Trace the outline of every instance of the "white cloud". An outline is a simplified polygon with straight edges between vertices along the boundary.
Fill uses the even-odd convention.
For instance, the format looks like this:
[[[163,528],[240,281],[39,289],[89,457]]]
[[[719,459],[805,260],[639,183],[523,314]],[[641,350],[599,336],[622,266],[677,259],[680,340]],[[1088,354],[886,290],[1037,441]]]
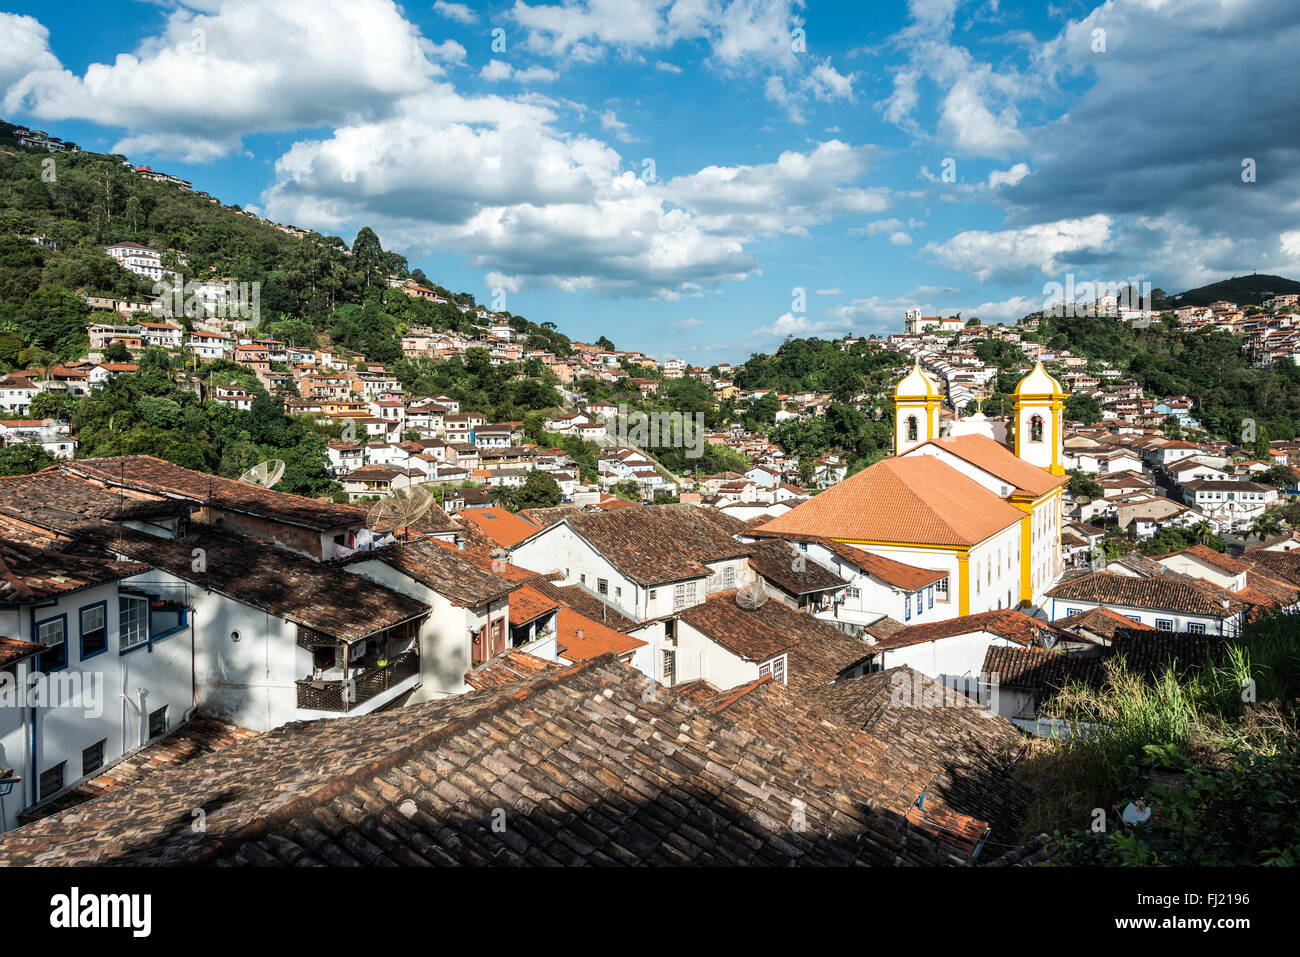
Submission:
[[[1284,254],[1294,257],[1300,257],[1300,230],[1293,230],[1281,234],[1279,238],[1281,248]]]
[[[770,325],[760,327],[751,335],[752,339],[771,338],[783,339],[787,337],[805,338],[809,337],[824,336],[830,333],[841,333],[851,328],[852,324],[849,320],[841,318],[815,321],[810,319],[806,315],[787,312],[779,317]]]
[[[627,124],[619,119],[613,110],[606,110],[601,113],[599,118],[603,128],[610,131],[616,138],[623,142],[632,142],[636,139],[631,135]]]
[[[143,41],[134,54],[120,54],[112,64],[91,64],[80,77],[46,60],[12,86],[5,99],[6,110],[27,112],[42,120],[86,119],[132,132],[124,143],[148,143],[166,155],[212,157],[239,149],[241,137],[253,132],[318,126],[386,112],[395,98],[422,90],[442,69],[434,60],[454,54],[459,45],[434,46],[401,16],[392,0],[282,0],[273,7],[256,0],[219,0],[205,13],[178,7],[169,13],[162,33]]]
[[[678,331],[686,331],[704,326],[704,322],[698,319],[692,317],[673,324],[673,328]]]
[[[492,59],[482,67],[479,74],[482,79],[492,82],[497,82],[509,79],[513,75],[514,69],[509,63],[498,59]]]
[[[808,78],[808,88],[816,99],[824,101],[844,100],[852,102],[854,98],[853,84],[859,74],[853,73],[847,75],[841,74],[830,65],[830,57],[815,67]]]
[[[757,235],[785,233],[804,235],[809,227],[829,221],[836,215],[880,212],[889,205],[889,192],[882,188],[865,188],[852,185],[866,172],[874,152],[871,147],[854,147],[837,140],[820,143],[810,152],[789,151],[781,154],[775,163],[729,167],[709,166],[694,174],[674,178],[664,185],[666,197],[697,215],[709,229],[722,233]]]
[[[1030,169],[1026,163],[1017,163],[1005,171],[994,170],[990,172],[987,185],[989,189],[996,189],[1003,186],[1014,186],[1030,174]]]
[[[442,17],[466,25],[473,24],[478,21],[478,17],[466,4],[446,2],[442,0],[437,0],[433,5],[433,10]]]
[[[800,105],[800,97],[789,92],[781,75],[773,74],[766,79],[764,90],[765,97],[785,109],[788,117],[794,123],[801,124],[806,121]]]
[[[683,71],[682,67],[667,61],[661,60],[655,62],[655,68],[660,71],[676,75],[680,75]]]
[[[837,287],[834,287],[829,289],[819,289],[814,291],[816,295],[843,295],[843,290]]]
[[[896,218],[888,218],[867,223],[865,227],[851,229],[849,234],[854,235],[872,236],[890,232],[900,229],[903,225],[902,221]]]
[[[912,242],[912,238],[908,233],[901,231],[896,231],[890,234],[889,242],[893,245],[897,246],[910,245]]]
[[[30,72],[45,70],[58,70],[59,62],[48,47],[48,29],[32,17],[0,12],[0,102],[4,101],[5,91],[14,83]]]
[[[525,84],[536,82],[550,82],[556,79],[558,75],[555,71],[539,66],[533,66],[521,70],[502,60],[493,59],[480,70],[480,77],[490,82],[499,82],[512,79],[518,82]]]
[[[1043,309],[1043,301],[1041,297],[1016,296],[1002,301],[985,302],[962,312],[967,318],[978,317],[986,325],[999,323],[1012,324],[1025,316]]]
[[[1112,217],[1103,213],[1079,219],[1066,219],[1003,231],[965,231],[944,242],[927,244],[922,251],[948,267],[966,272],[983,281],[996,277],[1021,280],[1035,268],[1046,274],[1060,271],[1061,265],[1070,261],[1070,254],[1101,250],[1111,237]]]
[[[801,59],[793,50],[792,31],[804,23],[795,11],[803,5],[803,0],[567,0],[563,3],[528,3],[516,0],[509,15],[527,32],[522,46],[531,52],[571,62],[596,62],[613,52],[632,59],[644,50],[666,51],[681,42],[702,43],[709,49],[708,63],[726,73],[741,73],[754,68],[791,73],[802,69]],[[842,96],[846,78],[829,68],[821,74],[820,85],[824,95]],[[678,73],[681,68],[661,59],[655,68]]]
[[[1017,127],[1017,115],[1014,106],[1008,104],[998,115],[989,110],[978,74],[962,77],[952,86],[944,100],[939,123],[939,131],[951,141],[960,151],[979,156],[1001,156],[1013,149],[1023,148],[1029,141]]]
[[[309,223],[335,231],[364,222],[375,227],[390,245],[412,250],[458,253],[511,289],[536,286],[671,299],[694,295],[724,279],[744,279],[757,265],[744,248],[745,235],[716,232],[689,210],[668,205],[662,186],[649,184],[624,169],[620,155],[595,139],[558,133],[552,126],[557,117],[551,108],[492,96],[467,98],[441,83],[432,92],[403,101],[393,118],[341,127],[325,140],[299,142],[276,163],[277,181],[262,199],[269,216],[286,221]]]

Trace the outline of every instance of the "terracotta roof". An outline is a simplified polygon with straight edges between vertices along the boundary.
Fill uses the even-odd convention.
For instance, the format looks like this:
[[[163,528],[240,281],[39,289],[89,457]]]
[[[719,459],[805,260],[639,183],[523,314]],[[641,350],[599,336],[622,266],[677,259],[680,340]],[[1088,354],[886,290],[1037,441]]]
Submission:
[[[715,685],[704,679],[695,679],[693,680],[677,684],[667,688],[670,692],[684,696],[697,703],[706,703],[719,693],[720,689]]]
[[[257,732],[208,717],[199,716],[181,725],[165,737],[139,750],[74,788],[22,815],[19,820],[26,823],[63,812],[108,793],[134,784],[156,772],[179,767],[198,757],[222,750],[236,743],[257,737]]]
[[[809,560],[801,551],[781,541],[765,541],[755,545],[749,561],[750,566],[767,581],[793,596],[798,596],[842,589],[848,584],[842,578],[815,561]],[[795,571],[795,555],[803,558],[801,570]]]
[[[753,662],[762,662],[786,651],[788,660],[787,681],[797,687],[814,686],[831,680],[869,655],[871,649],[865,643],[806,613],[792,608],[775,599],[770,599],[756,610],[741,608],[735,601],[737,592],[733,590],[711,595],[706,601],[677,613],[677,617],[736,655]]]
[[[1082,637],[1081,632],[1085,631],[1092,635],[1112,641],[1116,630],[1120,628],[1155,630],[1152,626],[1142,624],[1112,610],[1103,605],[1055,620],[1053,624],[1058,628],[1071,632]]]
[[[960,546],[974,545],[1021,521],[1024,513],[932,455],[885,459],[847,478],[763,526],[761,530],[811,535],[857,542],[897,542]]]
[[[1270,577],[1277,578],[1291,585],[1300,586],[1300,551],[1283,552],[1279,551],[1253,550],[1244,554],[1243,559],[1260,571],[1268,573]]]
[[[873,650],[889,650],[981,631],[988,632],[1023,645],[1033,645],[1041,633],[1053,633],[1059,635],[1059,629],[1048,623],[1036,620],[1015,609],[1001,609],[940,621],[906,626],[879,640],[872,646]]]
[[[1037,498],[1069,482],[1069,476],[1056,476],[1019,458],[1005,446],[984,435],[973,434],[935,439],[917,448],[923,449],[928,445],[945,450],[1006,482],[1018,491]],[[909,455],[926,454],[912,450]]]
[[[39,653],[46,647],[41,643],[6,637],[0,637],[0,668],[10,665]]]
[[[148,571],[148,566],[130,561],[112,561],[104,558],[75,555],[12,540],[0,541],[0,604],[32,604],[46,602],[61,595],[87,587],[115,581]]]
[[[819,772],[866,803],[904,816],[916,826],[970,854],[988,830],[988,823],[949,810],[930,795],[921,801],[941,766],[927,761],[924,756],[899,748],[889,748],[865,730],[853,726],[816,707],[807,697],[766,677],[719,696],[705,707],[778,744],[803,748],[820,760]]]
[[[1025,752],[1025,739],[1013,723],[911,668],[900,667],[843,680],[807,692],[812,704],[845,724],[865,730],[892,752],[909,756],[908,760],[936,769],[926,794],[948,808],[990,822],[996,839],[1005,842],[1018,833],[1031,797],[1029,790],[1009,774]]]
[[[641,585],[653,585],[709,574],[705,562],[747,555],[753,546],[735,540],[733,535],[744,528],[743,523],[709,509],[685,505],[648,505],[632,508],[580,513],[567,516],[563,521],[621,573]]]
[[[583,615],[565,606],[561,606],[557,616],[557,655],[574,663],[592,659],[607,653],[624,655],[646,645],[645,641],[615,630]]]
[[[58,466],[68,473],[101,482],[109,488],[123,487],[167,496],[184,498],[195,502],[324,531],[341,527],[363,525],[366,513],[360,508],[316,501],[311,499],[187,469],[150,456],[120,456],[91,459],[80,459]]]
[[[888,636],[906,627],[905,623],[886,616],[863,628],[865,632],[873,638],[880,639]]]
[[[104,524],[101,528],[83,533],[87,539],[165,571],[184,580],[336,638],[351,641],[428,613],[427,604],[334,565],[326,565],[250,538],[202,526],[193,529],[185,540],[164,539],[128,528]],[[194,571],[192,552],[201,547],[207,556],[204,571]]]
[[[923,569],[882,556],[875,555],[850,545],[827,538],[789,533],[774,533],[763,527],[746,532],[757,538],[780,538],[785,540],[814,542],[827,548],[844,561],[887,584],[906,591],[912,592],[950,576],[948,571]],[[765,522],[767,517],[760,517]]]
[[[989,646],[982,668],[985,674],[995,677],[1000,686],[1029,689],[1039,693],[1041,702],[1054,695],[1073,681],[1099,687],[1104,680],[1106,659],[1098,656],[1060,653],[1037,648],[1015,648],[1007,646]]]
[[[426,539],[388,547],[376,552],[375,556],[419,583],[463,606],[476,607],[504,597],[520,585],[516,582],[480,567],[447,543]]]
[[[658,691],[655,682],[608,657],[517,683],[371,715],[290,724],[77,808],[0,836],[0,860],[7,864],[298,865],[611,864],[620,865],[879,865],[964,863],[964,857],[884,808],[867,806],[853,791],[821,776],[824,758],[797,741],[777,744],[678,695]],[[195,807],[207,810],[205,832],[177,826]],[[493,828],[498,806],[506,811],[508,828]]]
[[[550,612],[556,611],[560,606],[560,601],[545,596],[529,585],[524,585],[509,593],[509,621],[512,626],[526,624]]]
[[[1150,577],[1142,578],[1105,572],[1097,572],[1066,581],[1047,592],[1046,596],[1066,600],[1087,601],[1116,606],[1166,610],[1220,617],[1227,617],[1231,611],[1191,581],[1177,580],[1170,577]]]
[[[536,533],[540,529],[531,523],[501,507],[480,508],[462,512],[463,519],[477,526],[491,541],[500,546],[511,547]]]
[[[531,679],[562,667],[559,663],[547,660],[516,649],[512,649],[497,655],[465,674],[465,681],[470,687],[479,690],[490,687],[513,684]]]
[[[626,632],[640,627],[640,623],[622,614],[616,609],[579,585],[560,585],[543,577],[535,577],[529,580],[529,585],[542,594],[555,599],[587,618],[600,623],[617,631]]]

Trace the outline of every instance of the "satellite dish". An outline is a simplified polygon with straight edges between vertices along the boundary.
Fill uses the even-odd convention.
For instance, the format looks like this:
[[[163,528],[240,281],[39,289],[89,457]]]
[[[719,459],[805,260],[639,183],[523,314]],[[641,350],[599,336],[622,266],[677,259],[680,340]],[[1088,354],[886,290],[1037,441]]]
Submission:
[[[429,510],[435,501],[432,491],[423,487],[417,487],[406,497],[393,497],[381,500],[371,507],[367,516],[367,525],[375,533],[405,531]]]
[[[267,488],[272,488],[282,479],[286,466],[283,460],[274,459],[261,462],[241,475],[239,481]]]
[[[763,585],[760,581],[754,581],[744,586],[738,590],[735,600],[738,606],[747,610],[756,610],[764,605],[768,600],[768,596]]]

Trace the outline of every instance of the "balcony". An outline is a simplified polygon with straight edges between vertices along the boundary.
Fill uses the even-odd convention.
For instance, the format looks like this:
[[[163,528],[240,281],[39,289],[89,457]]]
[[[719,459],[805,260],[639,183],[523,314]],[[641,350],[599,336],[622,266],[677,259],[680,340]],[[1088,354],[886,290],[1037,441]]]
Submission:
[[[376,697],[392,690],[420,673],[419,654],[413,650],[396,656],[385,664],[353,673],[348,679],[321,680],[305,679],[297,681],[297,708],[305,710],[345,713],[357,710]]]

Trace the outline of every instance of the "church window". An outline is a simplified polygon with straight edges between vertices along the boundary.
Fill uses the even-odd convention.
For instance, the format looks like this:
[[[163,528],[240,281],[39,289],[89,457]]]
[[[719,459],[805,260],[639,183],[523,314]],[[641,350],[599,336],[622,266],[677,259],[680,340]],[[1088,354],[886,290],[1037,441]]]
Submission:
[[[907,420],[907,441],[916,441],[918,437],[918,422],[916,416],[909,416]]]
[[[1043,442],[1043,420],[1041,416],[1035,415],[1030,419],[1030,442]]]

